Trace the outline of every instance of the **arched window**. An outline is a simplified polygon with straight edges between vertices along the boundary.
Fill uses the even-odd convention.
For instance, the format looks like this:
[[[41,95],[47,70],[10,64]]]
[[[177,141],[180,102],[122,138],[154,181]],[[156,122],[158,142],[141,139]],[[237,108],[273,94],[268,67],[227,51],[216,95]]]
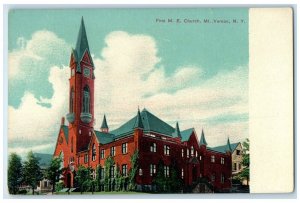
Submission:
[[[195,147],[191,146],[191,156],[194,156],[194,148]]]
[[[74,95],[75,97],[74,92],[73,86],[70,93],[70,113],[73,113],[74,111]]]
[[[63,151],[61,151],[59,157],[61,158],[60,169],[63,169],[64,167],[64,155]]]
[[[156,143],[152,143],[150,146],[150,152],[156,152]]]
[[[95,161],[96,159],[96,148],[95,144],[93,144],[92,149],[92,161]]]
[[[71,153],[73,153],[73,136],[71,139]]]
[[[221,175],[221,183],[224,183],[225,181],[225,177],[223,173]]]
[[[81,112],[86,113],[90,113],[90,91],[88,86],[85,86],[83,90],[83,111]]]

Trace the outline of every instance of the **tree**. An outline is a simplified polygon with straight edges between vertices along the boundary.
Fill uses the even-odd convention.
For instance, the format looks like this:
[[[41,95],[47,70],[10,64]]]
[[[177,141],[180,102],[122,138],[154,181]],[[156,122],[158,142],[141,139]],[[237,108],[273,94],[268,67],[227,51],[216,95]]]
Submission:
[[[99,191],[101,190],[101,179],[102,181],[101,176],[101,165],[99,164],[96,169],[96,176],[95,185],[96,189],[94,190]]]
[[[91,168],[86,168],[83,166],[79,166],[77,172],[77,174],[75,178],[80,189],[81,194],[85,191],[89,191],[93,185],[92,184],[92,179],[90,173],[91,175]]]
[[[158,168],[157,173],[153,181],[153,184],[157,186],[156,187],[157,191],[161,193],[162,192],[174,193],[179,192],[182,188],[183,182],[180,176],[179,175],[178,169],[176,167],[176,163],[174,159],[170,167],[170,176],[168,177],[165,176],[164,167],[163,161],[161,159],[158,164]]]
[[[183,184],[183,181],[179,175],[180,175],[180,174],[177,168],[176,169],[176,164],[175,162],[171,165],[170,172],[170,177],[168,181],[169,182],[168,185],[170,185],[170,192],[175,193],[179,192],[182,188]]]
[[[34,155],[32,151],[30,151],[27,156],[27,159],[24,164],[24,182],[30,186],[31,186],[32,190],[32,194],[34,195],[34,190],[37,186],[37,183],[42,179],[42,175],[41,170],[39,166],[39,162],[37,158]]]
[[[153,184],[157,186],[156,187],[157,192],[162,193],[160,192],[164,192],[166,191],[167,183],[166,176],[165,178],[164,171],[164,166],[162,161],[160,159],[158,166],[157,174],[156,175],[153,181]]]
[[[239,176],[243,179],[244,177],[247,181],[247,185],[249,184],[250,170],[249,168],[250,164],[250,153],[249,155],[250,145],[249,140],[247,137],[246,141],[244,141],[242,145],[243,145],[243,159],[242,161],[243,169],[240,174]]]
[[[9,193],[12,194],[17,194],[19,187],[22,182],[22,170],[23,166],[22,165],[20,156],[15,153],[11,153],[9,157],[8,174],[8,185]]]
[[[139,157],[138,150],[136,150],[133,155],[132,154],[130,161],[131,163],[131,167],[128,174],[128,183],[129,181],[128,189],[131,191],[135,190],[136,186],[136,184],[135,180],[138,169],[138,159]]]
[[[54,157],[51,161],[50,166],[46,169],[45,174],[46,178],[50,181],[53,186],[52,190],[52,194],[54,193],[56,184],[59,180],[59,177],[62,173],[64,169],[61,166],[62,158],[60,157]]]
[[[120,169],[118,164],[115,171],[116,177],[115,175],[116,190],[116,191],[120,191],[122,188],[122,178],[123,176],[121,174]]]
[[[113,180],[111,176],[111,170],[110,170],[111,168],[114,164],[115,163],[113,158],[110,155],[105,161],[104,166],[105,164],[105,168],[104,183],[104,189],[106,192],[109,191],[113,182]]]

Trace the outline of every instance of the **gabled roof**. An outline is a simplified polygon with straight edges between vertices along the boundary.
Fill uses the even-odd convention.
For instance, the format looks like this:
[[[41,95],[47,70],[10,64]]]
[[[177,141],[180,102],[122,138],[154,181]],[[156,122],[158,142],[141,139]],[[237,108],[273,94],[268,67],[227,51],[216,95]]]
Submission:
[[[96,136],[98,140],[99,143],[100,141],[100,144],[106,144],[114,141],[114,135],[109,133],[99,132],[101,131],[96,131],[94,130]]]
[[[145,109],[142,109],[144,110],[140,113],[141,119],[141,123],[143,127],[144,132],[155,132],[170,136],[174,133],[175,129],[171,126],[154,115]],[[133,132],[136,122],[138,114],[137,115],[124,124],[118,128],[114,130],[111,131],[111,134],[113,134],[117,137],[121,137],[130,133]]]
[[[225,145],[214,147],[209,147],[208,149],[219,152],[224,153],[226,153],[227,148],[227,144]],[[234,151],[239,144],[239,142],[237,143],[230,144],[230,146],[232,150],[232,152]]]
[[[199,160],[194,156],[192,157],[187,161],[190,163],[195,164],[199,164]]]
[[[106,120],[106,116],[104,115],[101,127],[103,129],[108,129],[107,121]]]
[[[61,125],[61,127],[64,133],[66,142],[68,143],[69,130],[68,127],[69,126]]]
[[[235,152],[235,150],[240,143],[241,142],[239,142],[231,144],[232,153],[234,150]]]
[[[188,141],[190,137],[194,130],[194,128],[189,128],[191,129],[187,129],[183,131],[181,131],[181,139],[182,137],[181,141],[183,142]]]

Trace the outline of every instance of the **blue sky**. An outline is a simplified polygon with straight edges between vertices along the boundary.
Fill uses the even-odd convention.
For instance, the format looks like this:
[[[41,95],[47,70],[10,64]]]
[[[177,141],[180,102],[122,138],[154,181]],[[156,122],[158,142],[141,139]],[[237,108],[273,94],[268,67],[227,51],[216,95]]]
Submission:
[[[68,66],[71,48],[75,46],[81,17],[84,17],[90,48],[96,68],[95,112],[97,121],[95,127],[99,129],[104,112],[107,116],[108,123],[112,129],[117,127],[135,114],[138,106],[144,107],[172,125],[178,120],[182,130],[194,126],[199,134],[203,128],[206,133],[208,144],[212,146],[225,143],[228,136],[234,141],[240,141],[248,136],[248,9],[235,8],[219,9],[201,9],[119,9],[15,10],[9,11],[9,42],[9,69],[9,150],[21,152],[31,149],[38,152],[52,153],[59,128],[60,118],[67,113],[68,85],[69,70]],[[175,19],[224,20],[229,20],[231,24],[213,23],[159,23],[156,19]],[[244,20],[244,23],[233,24],[232,19]]]

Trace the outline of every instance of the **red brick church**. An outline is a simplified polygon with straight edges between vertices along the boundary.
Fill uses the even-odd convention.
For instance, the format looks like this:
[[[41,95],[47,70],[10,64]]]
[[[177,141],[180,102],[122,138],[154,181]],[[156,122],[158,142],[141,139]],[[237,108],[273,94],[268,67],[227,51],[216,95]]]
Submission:
[[[105,161],[109,156],[113,157],[115,163],[114,167],[118,166],[123,176],[127,176],[131,166],[130,158],[137,149],[139,155],[138,164],[138,170],[135,179],[138,189],[145,188],[151,189],[153,185],[153,180],[157,173],[159,163],[163,163],[164,173],[166,177],[170,177],[170,167],[174,162],[179,174],[179,179],[182,179],[184,186],[189,187],[200,178],[205,178],[216,189],[220,191],[229,191],[231,187],[231,149],[229,139],[226,144],[222,149],[218,148],[208,148],[203,130],[202,129],[200,142],[194,128],[184,130],[180,130],[178,122],[175,127],[168,124],[150,112],[146,108],[141,111],[138,109],[136,115],[118,128],[113,130],[109,129],[108,120],[104,115],[102,125],[94,128],[94,83],[96,79],[94,75],[94,66],[89,47],[84,23],[82,18],[75,50],[72,49],[70,60],[69,99],[69,112],[66,116],[69,125],[65,125],[65,121],[63,117],[61,123],[54,154],[54,156],[59,156],[63,157],[63,166],[69,169],[63,174],[63,180],[66,187],[74,187],[76,169],[81,165],[88,167],[89,166],[95,170],[98,165],[103,166]],[[113,178],[114,169],[109,169]],[[101,173],[106,170],[102,168]]]

